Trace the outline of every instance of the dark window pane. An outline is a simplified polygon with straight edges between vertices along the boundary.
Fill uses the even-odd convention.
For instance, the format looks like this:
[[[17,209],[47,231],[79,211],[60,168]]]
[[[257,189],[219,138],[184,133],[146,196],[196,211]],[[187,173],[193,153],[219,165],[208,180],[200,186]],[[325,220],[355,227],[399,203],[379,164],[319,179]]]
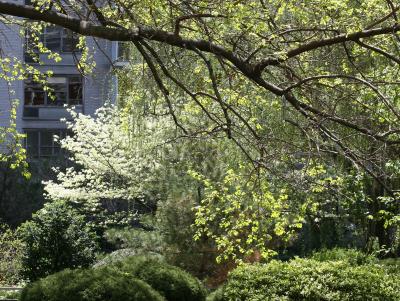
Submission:
[[[33,97],[33,105],[44,105],[45,93],[42,91],[35,91]]]
[[[60,51],[61,47],[61,29],[58,27],[47,27],[45,30],[45,46],[50,50],[56,51]]]
[[[77,105],[82,104],[82,78],[80,77],[71,77],[69,80],[69,101],[71,105]]]
[[[52,89],[48,94],[48,105],[52,105],[61,106],[67,103],[67,98],[66,100],[67,92],[66,94],[67,82],[67,78],[65,77],[53,77],[48,79],[48,86]]]
[[[58,147],[54,147],[53,150],[53,154],[56,155],[60,154],[60,148]]]
[[[64,52],[72,52],[77,49],[76,48],[79,40],[78,39],[77,35],[70,31],[66,29],[63,29],[63,33],[62,50]]]
[[[40,84],[34,82],[30,79],[26,79],[24,83],[25,84],[24,93],[24,101],[25,105],[43,105],[44,103],[45,94],[43,88]]]
[[[80,84],[70,84],[69,87],[69,93],[70,99],[77,100],[81,100],[82,98],[82,85]]]
[[[44,91],[38,90],[33,90],[33,89],[31,90],[25,91],[25,99],[24,101],[25,105],[44,105],[44,101],[45,95]]]
[[[40,156],[43,157],[48,157],[53,155],[52,151],[52,147],[40,147]]]
[[[127,61],[129,58],[130,49],[129,48],[129,44],[125,42],[118,42],[118,60],[121,61]]]
[[[50,131],[42,131],[40,137],[40,141],[41,147],[52,147],[53,143],[53,133]]]
[[[55,136],[57,136],[61,139],[65,138],[67,130],[63,129],[57,130],[53,130],[40,129],[36,130],[30,130],[26,131],[26,145],[28,156],[33,157],[48,157],[57,156],[65,153],[60,147],[59,143],[54,141]]]
[[[33,92],[28,90],[25,90],[24,95],[24,104],[27,105],[32,105],[33,103],[32,98],[33,100]]]
[[[52,106],[62,106],[67,103],[66,100],[66,94],[62,92],[53,92],[47,94],[47,105]]]
[[[38,156],[39,138],[39,133],[36,131],[29,131],[27,132],[26,133],[26,142],[27,140],[26,146],[28,155],[33,157]]]

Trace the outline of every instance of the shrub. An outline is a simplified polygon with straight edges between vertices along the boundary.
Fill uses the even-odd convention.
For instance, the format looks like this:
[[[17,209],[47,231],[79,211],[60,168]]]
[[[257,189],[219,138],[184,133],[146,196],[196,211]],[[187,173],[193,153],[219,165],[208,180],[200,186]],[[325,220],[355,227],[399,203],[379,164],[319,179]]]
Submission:
[[[131,274],[149,284],[157,291],[164,295],[167,300],[172,301],[204,301],[206,296],[206,291],[200,281],[186,272],[177,267],[172,266],[155,257],[137,257],[131,257],[114,265],[115,268]]]
[[[136,255],[139,254],[143,255],[150,253],[148,252],[162,254],[165,248],[165,244],[163,241],[159,231],[153,230],[147,230],[140,228],[136,227],[125,227],[123,228],[115,228],[107,229],[104,234],[105,239],[112,245],[119,249],[130,249],[134,250]]]
[[[220,287],[208,295],[206,301],[223,301],[224,299],[224,290],[225,288],[226,287],[222,286]]]
[[[0,291],[0,300],[15,300],[19,300],[20,296],[20,292],[18,291]]]
[[[400,292],[400,279],[399,274],[388,274],[383,266],[375,264],[352,266],[346,261],[327,261],[323,262],[310,259],[296,259],[288,262],[273,261],[266,265],[242,265],[231,273],[223,293],[223,298],[218,300],[250,300],[254,301],[269,300],[317,300],[344,301],[349,300],[353,301],[382,300],[388,301],[393,300],[399,300]]]
[[[35,282],[25,287],[21,294],[20,301],[118,301],[166,301],[163,297],[146,283],[129,275],[107,268],[101,268],[97,269],[81,269],[73,270],[67,269]]]
[[[324,249],[320,251],[316,252],[312,254],[311,258],[317,261],[344,261],[353,266],[357,266],[357,265],[377,263],[378,259],[371,255],[366,254],[358,250],[354,249],[333,248],[335,249]]]
[[[389,259],[384,259],[379,261],[379,264],[383,266],[385,269],[387,273],[394,274],[400,274],[400,258],[387,258]]]
[[[11,285],[16,284],[22,280],[20,275],[21,269],[21,261],[23,246],[22,242],[16,237],[15,232],[5,225],[0,225],[0,284]]]
[[[46,204],[45,207],[34,214],[32,220],[25,223],[19,228],[20,235],[26,246],[24,252],[22,261],[23,267],[23,276],[31,280],[35,280],[67,268],[86,267],[90,265],[95,259],[95,252],[97,249],[96,236],[87,226],[84,217],[75,210],[65,203],[59,201]]]

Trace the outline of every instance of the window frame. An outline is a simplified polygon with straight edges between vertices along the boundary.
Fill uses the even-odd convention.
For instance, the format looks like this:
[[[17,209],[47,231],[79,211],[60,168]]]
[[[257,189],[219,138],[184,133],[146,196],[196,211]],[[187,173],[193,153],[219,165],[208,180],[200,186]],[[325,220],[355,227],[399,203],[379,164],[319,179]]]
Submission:
[[[59,139],[64,139],[69,133],[68,129],[60,128],[51,129],[43,128],[25,128],[23,131],[26,136],[24,140],[24,147],[26,150],[28,158],[34,158],[38,159],[43,158],[52,158],[63,155],[63,151],[60,144],[54,141],[54,135],[58,135]],[[28,138],[29,132],[37,133],[37,137],[35,154],[33,156],[31,149],[33,148],[28,146]],[[42,136],[45,133],[51,133],[52,139],[51,145],[42,145]],[[43,149],[45,148],[51,150],[50,154],[42,154],[44,153]],[[54,150],[58,149],[58,151]]]
[[[53,51],[61,55],[71,55],[75,53],[80,54],[82,53],[82,49],[76,47],[79,43],[79,35],[69,30],[59,26],[45,26],[42,33],[40,35],[40,40],[46,48],[48,48],[46,40],[48,28],[58,29],[58,44],[59,44],[56,50],[50,48],[50,51]],[[29,35],[29,29],[26,29],[25,36],[24,47],[24,51],[25,61],[29,63],[36,63],[32,60],[29,60],[29,54],[26,48],[31,48],[33,52],[39,53],[37,47],[30,46]],[[76,42],[72,50],[64,51],[65,40],[68,38],[68,34],[72,35],[71,39],[73,39],[75,34]]]
[[[59,26],[45,26],[43,32],[40,37],[42,42],[45,47],[52,51],[56,52],[60,54],[71,54],[75,52],[81,52],[81,50],[80,49],[76,47],[79,43],[79,37],[73,32],[69,30]],[[52,32],[57,34],[56,38],[57,40],[57,45],[56,49],[52,49],[48,48],[47,43],[50,32],[49,29],[57,30]],[[64,50],[64,46],[66,45],[66,40],[69,39],[73,40],[74,38],[74,34],[75,36],[76,41],[74,49],[68,51]],[[71,37],[68,36],[71,35]]]
[[[55,78],[66,78],[66,83],[64,88],[65,98],[66,102],[60,105],[56,105],[57,101],[51,99],[48,92],[44,90],[44,86],[40,83],[33,81],[33,79],[26,79],[23,81],[24,85],[24,107],[32,107],[39,108],[37,107],[57,108],[64,107],[64,105],[71,106],[75,106],[82,107],[84,102],[84,94],[85,90],[84,77],[80,74],[57,74],[50,77],[48,79]],[[29,80],[35,85],[39,85],[44,94],[43,104],[37,104],[39,105],[31,104],[26,104],[26,98],[27,80]],[[75,78],[79,78],[81,85],[81,96],[80,103],[77,104],[76,101],[78,99],[70,99],[70,85],[78,83],[71,80]],[[51,87],[52,83],[48,83],[48,86]],[[57,95],[57,91],[54,91],[54,94]]]

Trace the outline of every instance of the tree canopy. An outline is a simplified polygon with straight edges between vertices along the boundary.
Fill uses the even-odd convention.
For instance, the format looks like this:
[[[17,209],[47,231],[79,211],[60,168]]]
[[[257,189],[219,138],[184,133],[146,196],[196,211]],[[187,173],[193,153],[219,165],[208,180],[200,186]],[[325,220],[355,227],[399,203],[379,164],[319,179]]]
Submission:
[[[164,109],[170,114],[183,135],[194,136],[200,133],[223,133],[239,146],[255,166],[270,168],[278,145],[284,145],[287,155],[310,153],[319,155],[338,156],[367,172],[381,184],[387,193],[394,194],[395,187],[384,180],[388,173],[385,163],[398,153],[399,138],[398,63],[398,30],[397,13],[400,8],[391,1],[360,1],[354,0],[304,1],[256,0],[236,1],[145,1],[122,0],[108,1],[42,1],[32,1],[33,5],[22,5],[0,1],[0,12],[5,20],[10,15],[62,26],[82,35],[111,40],[131,42],[140,54],[164,99]],[[202,118],[200,123],[187,123],[183,111],[195,112]],[[276,112],[281,110],[281,120],[277,120]],[[302,139],[292,139],[293,133]]]
[[[334,200],[341,198],[343,210],[360,210],[363,217],[379,218],[379,224],[371,228],[374,236],[379,236],[381,245],[388,245],[389,231],[384,239],[383,215],[395,222],[398,216],[400,129],[400,111],[398,71],[400,60],[398,12],[400,7],[390,0],[309,0],[206,0],[196,1],[154,0],[150,1],[122,0],[81,0],[59,1],[37,0],[28,5],[0,1],[0,20],[8,24],[15,23],[28,30],[36,50],[58,60],[56,56],[41,43],[39,36],[43,26],[61,26],[81,35],[79,46],[82,52],[79,68],[92,66],[84,37],[123,42],[129,53],[129,65],[117,72],[120,80],[120,113],[100,111],[97,120],[80,116],[72,126],[75,136],[62,142],[84,169],[73,169],[59,173],[59,183],[47,182],[47,191],[51,196],[70,197],[83,196],[97,198],[109,193],[133,199],[141,194],[146,183],[161,182],[157,166],[177,166],[180,171],[191,169],[191,176],[197,181],[201,203],[196,211],[198,235],[205,234],[214,239],[218,247],[234,257],[257,248],[268,255],[271,247],[257,244],[272,241],[277,237],[285,242],[300,225],[304,212],[328,211],[332,214]],[[20,74],[32,73],[40,80],[44,80],[34,67],[28,65]],[[191,150],[181,156],[177,142]],[[222,172],[218,175],[210,173],[210,166]],[[256,222],[265,221],[264,233]],[[188,180],[181,173],[176,182]],[[193,168],[207,161],[206,168]],[[189,140],[196,142],[194,147],[184,143]],[[218,160],[209,159],[217,153]],[[354,200],[363,205],[357,207]]]

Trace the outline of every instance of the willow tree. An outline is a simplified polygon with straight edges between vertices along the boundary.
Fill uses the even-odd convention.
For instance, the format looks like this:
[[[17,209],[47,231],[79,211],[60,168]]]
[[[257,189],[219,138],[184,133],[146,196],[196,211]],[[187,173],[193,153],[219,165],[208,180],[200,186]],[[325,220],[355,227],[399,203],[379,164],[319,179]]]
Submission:
[[[196,137],[200,135],[224,135],[237,145],[255,169],[275,170],[278,162],[290,162],[296,168],[296,161],[318,158],[335,162],[346,168],[355,168],[367,173],[372,180],[369,193],[374,201],[371,208],[373,215],[386,207],[379,201],[383,198],[391,204],[393,213],[398,209],[397,197],[399,186],[398,176],[399,171],[400,115],[398,68],[400,61],[398,12],[400,7],[390,0],[361,1],[357,0],[246,0],[238,1],[216,0],[186,1],[164,0],[141,1],[129,0],[111,0],[107,1],[85,0],[56,1],[36,0],[31,6],[0,1],[1,19],[10,21],[10,16],[24,18],[30,22],[15,18],[16,22],[27,25],[34,21],[58,25],[84,36],[131,43],[146,66],[146,72],[153,78],[147,89],[159,95],[147,107],[150,114],[169,114],[181,137]],[[387,244],[382,226],[376,224],[374,232],[381,238],[381,244]],[[164,105],[158,106],[161,97]]]

